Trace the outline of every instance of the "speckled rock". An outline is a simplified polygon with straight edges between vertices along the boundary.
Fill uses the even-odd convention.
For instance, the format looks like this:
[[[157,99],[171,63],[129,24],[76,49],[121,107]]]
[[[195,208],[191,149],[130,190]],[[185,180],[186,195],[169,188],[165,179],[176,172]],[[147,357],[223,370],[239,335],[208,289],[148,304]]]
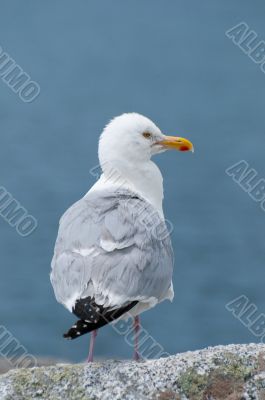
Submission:
[[[148,399],[159,400],[265,400],[265,344],[250,344],[248,345],[238,345],[220,346],[192,352],[188,352],[157,360],[142,361],[138,363],[126,361],[109,361],[75,365],[59,364],[55,366],[27,369],[13,370],[4,375],[0,375],[0,400],[29,400],[34,399],[63,400],[84,400],[88,399],[113,400],[117,399],[140,400]]]
[[[59,363],[67,362],[66,360],[62,360],[56,359],[49,357],[35,357],[37,364],[36,366],[40,367],[43,366],[50,366],[55,365]],[[14,367],[11,361],[10,363],[7,358],[0,357],[0,375],[5,373],[14,368]]]

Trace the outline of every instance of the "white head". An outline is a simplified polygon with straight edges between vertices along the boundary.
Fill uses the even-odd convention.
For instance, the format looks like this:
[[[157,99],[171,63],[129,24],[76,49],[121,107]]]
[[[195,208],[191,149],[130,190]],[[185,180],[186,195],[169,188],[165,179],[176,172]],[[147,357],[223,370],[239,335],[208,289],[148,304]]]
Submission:
[[[99,157],[102,167],[106,163],[116,161],[121,159],[121,157],[132,163],[137,164],[144,162],[149,161],[153,155],[172,148],[182,151],[193,151],[193,145],[187,140],[183,138],[165,136],[161,131],[151,120],[144,116],[136,113],[126,113],[115,118],[106,126],[101,135],[99,145]]]
[[[159,153],[171,148],[183,151],[193,151],[193,146],[191,142],[183,138],[177,137],[165,136],[157,126],[149,119],[137,113],[127,113],[113,119],[105,128],[101,135],[99,143],[99,158],[105,179],[109,182],[118,179],[121,183],[125,180],[128,184],[122,183],[123,186],[128,186],[140,193],[147,199],[161,209],[162,205],[163,191],[162,176],[157,166],[151,160],[152,155]]]

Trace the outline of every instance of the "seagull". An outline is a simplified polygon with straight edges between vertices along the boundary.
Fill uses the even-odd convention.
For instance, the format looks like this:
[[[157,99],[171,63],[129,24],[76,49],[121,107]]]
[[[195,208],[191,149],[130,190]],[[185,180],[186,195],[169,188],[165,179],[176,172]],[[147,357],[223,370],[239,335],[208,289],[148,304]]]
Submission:
[[[63,336],[68,339],[74,339],[91,332],[88,362],[93,362],[94,347],[98,329],[110,323],[130,317],[134,319],[135,342],[134,359],[139,361],[138,334],[140,327],[140,314],[166,299],[173,300],[174,294],[172,282],[173,266],[173,253],[169,231],[163,214],[163,178],[158,166],[151,160],[152,156],[170,149],[193,152],[193,145],[189,140],[179,137],[167,136],[148,118],[137,113],[125,113],[111,120],[104,129],[99,140],[98,153],[102,174],[85,196],[70,207],[60,219],[58,236],[56,241],[50,276],[56,299],[79,319]]]

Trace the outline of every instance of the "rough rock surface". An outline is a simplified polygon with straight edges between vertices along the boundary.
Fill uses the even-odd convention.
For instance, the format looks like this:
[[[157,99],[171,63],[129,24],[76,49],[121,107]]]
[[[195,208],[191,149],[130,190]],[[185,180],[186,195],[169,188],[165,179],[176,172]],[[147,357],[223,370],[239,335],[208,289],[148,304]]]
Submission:
[[[59,364],[57,363],[68,362],[65,360],[60,360],[52,358],[38,357],[36,357],[37,362],[37,366],[41,367],[42,366],[49,366]],[[2,359],[0,356],[0,375],[5,373],[14,368],[12,362],[9,362],[8,359],[2,357]]]
[[[59,364],[55,366],[27,369],[13,370],[4,375],[0,375],[0,400],[28,400],[32,399],[67,400],[84,400],[89,399],[112,400],[116,399],[141,400],[147,399],[176,400],[265,400],[265,344],[250,344],[248,345],[238,345],[220,346],[197,351],[180,354],[166,358],[139,362],[119,361],[108,361],[77,365]]]

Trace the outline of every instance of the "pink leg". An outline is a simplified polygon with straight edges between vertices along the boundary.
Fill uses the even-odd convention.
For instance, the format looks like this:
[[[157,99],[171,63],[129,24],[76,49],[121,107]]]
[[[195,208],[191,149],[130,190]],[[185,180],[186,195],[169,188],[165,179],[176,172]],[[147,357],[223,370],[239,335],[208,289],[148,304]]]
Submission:
[[[91,332],[90,345],[89,349],[89,353],[87,361],[89,364],[89,362],[93,362],[93,357],[95,342],[97,334],[97,330],[95,330]]]
[[[140,360],[139,349],[138,335],[140,328],[140,317],[138,316],[137,315],[134,319],[134,328],[135,336],[134,353],[134,359],[135,361],[139,361]]]

